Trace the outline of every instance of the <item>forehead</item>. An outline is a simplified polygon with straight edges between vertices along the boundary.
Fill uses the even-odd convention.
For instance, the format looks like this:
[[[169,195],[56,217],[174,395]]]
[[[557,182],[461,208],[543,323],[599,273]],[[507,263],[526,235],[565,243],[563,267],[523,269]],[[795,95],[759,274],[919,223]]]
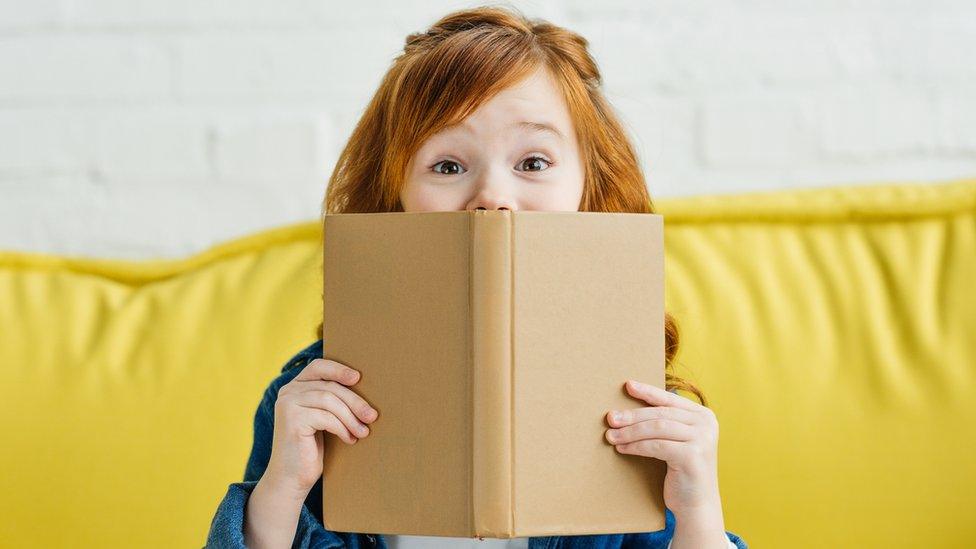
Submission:
[[[502,90],[482,104],[466,118],[459,123],[444,127],[441,131],[445,132],[464,131],[474,131],[478,128],[491,128],[495,130],[545,131],[544,125],[551,126],[557,136],[567,136],[571,127],[570,114],[560,89],[548,71],[540,68],[520,81]]]
[[[522,103],[539,104],[543,103],[547,106],[557,107],[564,102],[561,92],[549,71],[543,68],[539,68],[521,80],[502,90],[480,107],[502,104],[518,104]]]

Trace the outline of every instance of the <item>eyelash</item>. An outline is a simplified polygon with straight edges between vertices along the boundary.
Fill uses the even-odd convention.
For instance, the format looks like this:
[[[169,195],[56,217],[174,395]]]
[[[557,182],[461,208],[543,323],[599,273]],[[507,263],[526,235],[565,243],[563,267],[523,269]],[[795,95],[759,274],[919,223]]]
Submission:
[[[519,161],[518,165],[522,165],[526,160],[537,159],[541,160],[547,164],[547,167],[541,170],[524,170],[530,173],[536,173],[544,171],[551,168],[556,163],[538,155],[532,155]],[[433,170],[436,175],[450,176],[451,175],[461,175],[459,174],[453,174],[441,173],[434,169],[437,165],[448,162],[460,165],[460,163],[453,160],[446,159],[444,160],[440,160],[427,168]]]

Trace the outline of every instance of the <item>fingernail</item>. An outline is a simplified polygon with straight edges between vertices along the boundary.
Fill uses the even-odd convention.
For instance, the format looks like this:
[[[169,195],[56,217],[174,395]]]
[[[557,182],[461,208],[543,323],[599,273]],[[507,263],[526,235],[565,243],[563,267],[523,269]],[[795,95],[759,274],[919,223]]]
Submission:
[[[612,419],[616,422],[620,422],[622,419],[622,414],[619,412],[614,412],[612,415]]]

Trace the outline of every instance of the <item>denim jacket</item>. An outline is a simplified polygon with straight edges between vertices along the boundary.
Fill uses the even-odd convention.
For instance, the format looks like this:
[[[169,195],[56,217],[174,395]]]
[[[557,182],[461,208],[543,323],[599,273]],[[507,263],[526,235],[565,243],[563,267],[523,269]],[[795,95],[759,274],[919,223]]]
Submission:
[[[278,390],[295,378],[311,360],[323,357],[323,340],[319,339],[289,359],[282,369],[282,373],[273,380],[265,391],[254,416],[254,436],[251,452],[246,465],[243,482],[231,483],[212,520],[205,547],[245,549],[243,530],[244,512],[249,495],[263,474],[269,462],[272,446],[274,411]],[[322,482],[320,478],[310,491],[301,510],[292,547],[300,549],[330,549],[335,548],[362,549],[388,549],[383,534],[338,532],[325,529],[322,520]],[[666,527],[661,531],[635,533],[530,537],[528,545],[529,549],[667,549],[674,532],[676,516],[666,507]],[[748,546],[740,537],[730,532],[726,532],[729,539],[738,548],[744,549]]]

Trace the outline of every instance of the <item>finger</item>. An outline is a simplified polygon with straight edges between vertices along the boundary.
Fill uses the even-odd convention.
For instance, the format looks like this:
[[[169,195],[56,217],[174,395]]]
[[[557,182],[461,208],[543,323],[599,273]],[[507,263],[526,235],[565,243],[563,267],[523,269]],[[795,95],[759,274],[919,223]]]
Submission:
[[[346,427],[350,433],[360,438],[366,437],[369,433],[368,427],[357,419],[348,406],[341,398],[331,391],[325,390],[310,390],[295,395],[295,402],[304,407],[324,409],[336,415]]]
[[[316,380],[310,380],[302,383],[300,392],[304,392],[312,390],[327,390],[332,392],[342,399],[359,420],[365,423],[370,423],[374,421],[378,418],[378,411],[372,407],[369,403],[353,390],[334,381]]]
[[[609,425],[613,427],[621,427],[643,421],[654,419],[667,419],[677,421],[691,425],[696,424],[698,418],[696,414],[684,409],[667,406],[654,406],[623,410],[613,410],[609,411],[606,417]],[[613,415],[618,412],[621,418],[617,419]]]
[[[668,462],[680,462],[686,443],[682,442],[662,439],[646,439],[623,444],[614,445],[618,453],[637,455],[659,459]]]
[[[692,440],[695,436],[695,428],[691,425],[675,421],[663,419],[654,419],[640,422],[620,428],[608,429],[606,433],[607,440],[613,444],[627,443],[645,439],[663,439],[677,441],[685,441]]]
[[[343,423],[336,415],[329,411],[317,408],[301,406],[305,412],[310,427],[318,431],[325,431],[334,434],[348,444],[354,444],[359,439],[352,435]]]
[[[630,379],[625,384],[626,390],[632,396],[643,400],[649,404],[657,406],[670,406],[696,412],[695,403],[678,395],[655,386]]]
[[[294,379],[298,381],[305,381],[322,379],[328,381],[336,381],[345,385],[353,385],[359,380],[360,376],[358,371],[339,362],[322,358],[318,358],[311,361]]]

